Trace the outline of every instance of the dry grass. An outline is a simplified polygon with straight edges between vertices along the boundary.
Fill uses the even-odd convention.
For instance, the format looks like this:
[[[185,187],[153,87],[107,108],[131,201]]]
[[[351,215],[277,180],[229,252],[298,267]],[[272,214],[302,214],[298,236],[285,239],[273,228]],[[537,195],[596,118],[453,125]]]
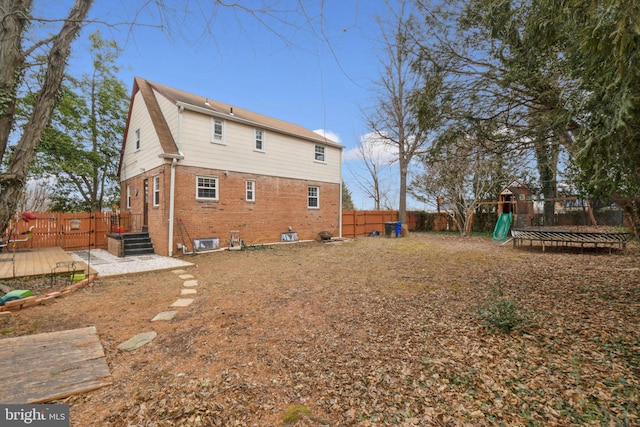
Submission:
[[[366,238],[338,244],[316,243],[276,246],[261,250],[204,254],[188,259],[198,264],[188,271],[199,280],[197,299],[171,322],[149,322],[177,298],[182,281],[169,271],[97,281],[90,287],[52,305],[32,308],[2,322],[2,334],[13,336],[96,325],[115,382],[112,386],[69,399],[73,426],[169,426],[178,425],[249,426],[500,425],[634,425],[638,423],[640,347],[640,263],[635,246],[623,254],[531,253],[481,239],[463,239],[453,236],[413,234],[404,239]],[[478,308],[491,304],[495,287],[531,317],[526,329],[507,334],[491,332],[478,315]],[[118,352],[116,346],[136,333],[153,330],[159,333],[154,342],[131,353]]]

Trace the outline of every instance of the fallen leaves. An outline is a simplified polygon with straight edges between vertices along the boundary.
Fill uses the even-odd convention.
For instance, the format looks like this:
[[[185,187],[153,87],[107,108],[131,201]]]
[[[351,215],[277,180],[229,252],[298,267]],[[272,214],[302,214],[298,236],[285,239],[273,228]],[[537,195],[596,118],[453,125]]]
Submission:
[[[447,238],[431,235],[414,234],[402,239],[366,238],[336,246],[318,243],[277,246],[268,250],[197,255],[198,267],[190,270],[199,282],[197,301],[166,325],[155,325],[159,337],[151,344],[127,355],[117,354],[115,345],[149,325],[139,311],[169,303],[179,284],[156,275],[136,275],[136,310],[105,316],[119,304],[120,281],[101,280],[90,290],[73,296],[78,315],[66,319],[68,301],[22,314],[9,326],[18,333],[30,333],[51,319],[64,319],[65,328],[81,322],[97,324],[114,377],[114,385],[67,401],[71,406],[72,425],[199,426],[279,426],[287,422],[294,426],[469,425],[630,425],[637,424],[640,368],[640,277],[636,247],[623,254],[534,253],[493,244],[490,240]],[[488,298],[497,284],[506,295],[533,315],[528,329],[507,334],[489,332],[478,318],[476,308]]]

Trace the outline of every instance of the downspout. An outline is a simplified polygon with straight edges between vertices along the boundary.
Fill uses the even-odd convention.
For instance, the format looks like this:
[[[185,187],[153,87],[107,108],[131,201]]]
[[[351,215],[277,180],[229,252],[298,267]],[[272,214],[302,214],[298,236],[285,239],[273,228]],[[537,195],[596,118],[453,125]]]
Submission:
[[[170,258],[173,254],[173,243],[174,221],[175,189],[175,167],[178,159],[173,158],[171,163],[170,180],[170,193],[169,220],[168,251],[168,255]]]
[[[340,193],[339,214],[339,238],[342,238],[343,212],[343,196],[342,198],[343,191],[343,187],[342,166],[341,168],[342,162],[342,153],[343,149],[341,147],[340,152]]]
[[[168,236],[168,255],[170,258],[173,254],[174,237],[175,195],[175,167],[177,163],[177,159],[173,157],[172,161],[170,174],[169,213]],[[182,156],[182,116],[184,109],[183,105],[179,107],[178,126],[178,139],[177,143],[178,147],[178,151]]]

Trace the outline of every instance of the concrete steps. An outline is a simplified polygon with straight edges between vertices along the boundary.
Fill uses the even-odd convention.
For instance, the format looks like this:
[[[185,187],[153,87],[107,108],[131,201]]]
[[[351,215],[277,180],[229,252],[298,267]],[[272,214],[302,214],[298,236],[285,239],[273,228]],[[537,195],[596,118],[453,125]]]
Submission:
[[[124,256],[129,256],[150,254],[154,254],[154,249],[148,232],[137,232],[135,233],[126,233],[122,235]]]

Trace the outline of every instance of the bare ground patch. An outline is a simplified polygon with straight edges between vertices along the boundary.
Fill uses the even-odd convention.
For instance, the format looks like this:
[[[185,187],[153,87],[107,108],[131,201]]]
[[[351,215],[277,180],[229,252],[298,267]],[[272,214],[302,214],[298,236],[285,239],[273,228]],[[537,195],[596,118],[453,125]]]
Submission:
[[[199,281],[194,303],[169,322],[149,322],[179,296],[182,280],[169,271],[98,280],[93,285],[51,305],[29,309],[2,321],[2,332],[6,337],[96,325],[115,384],[90,393],[66,399],[74,426],[170,426],[177,425],[230,426],[280,426],[287,423],[299,426],[458,425],[634,425],[638,423],[640,347],[640,264],[635,244],[624,254],[531,253],[480,239],[417,233],[401,239],[367,238],[341,243],[314,243],[276,246],[257,250],[203,254],[188,259],[198,265],[187,270]],[[529,323],[509,335],[489,332],[478,317],[478,307],[488,303],[496,287],[528,315]],[[131,353],[118,352],[117,345],[138,333],[157,330],[157,340]]]

